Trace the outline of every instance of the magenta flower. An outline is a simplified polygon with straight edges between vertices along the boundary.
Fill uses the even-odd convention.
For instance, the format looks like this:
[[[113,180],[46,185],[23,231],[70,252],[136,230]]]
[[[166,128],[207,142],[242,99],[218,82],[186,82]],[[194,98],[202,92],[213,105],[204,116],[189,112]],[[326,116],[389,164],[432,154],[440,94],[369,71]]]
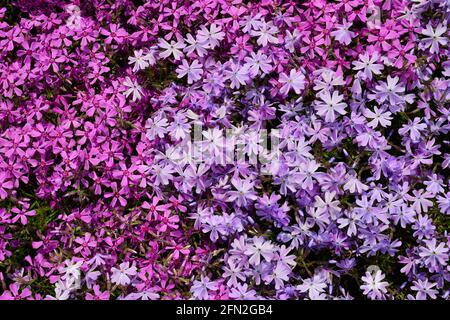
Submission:
[[[0,172],[0,198],[5,200],[8,195],[7,190],[11,190],[14,186],[13,182],[11,180],[7,180],[8,178],[5,172]]]

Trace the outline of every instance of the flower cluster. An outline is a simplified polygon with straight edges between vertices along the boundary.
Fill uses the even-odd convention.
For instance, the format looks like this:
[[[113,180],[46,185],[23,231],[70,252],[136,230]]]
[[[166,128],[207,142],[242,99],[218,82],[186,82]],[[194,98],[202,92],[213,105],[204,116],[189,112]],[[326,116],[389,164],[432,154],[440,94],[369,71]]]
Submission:
[[[450,161],[450,2],[434,0],[256,1],[224,0],[93,1],[9,0],[0,5],[0,299],[449,299]]]

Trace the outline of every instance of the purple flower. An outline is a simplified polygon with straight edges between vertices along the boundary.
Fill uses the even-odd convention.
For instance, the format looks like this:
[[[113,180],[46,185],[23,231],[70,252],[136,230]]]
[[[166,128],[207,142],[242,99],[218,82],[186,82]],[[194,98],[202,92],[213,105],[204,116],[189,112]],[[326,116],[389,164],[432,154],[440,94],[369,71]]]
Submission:
[[[368,296],[371,299],[383,299],[387,291],[388,282],[382,281],[386,276],[379,270],[375,271],[377,272],[372,272],[367,271],[365,275],[361,278],[364,283],[360,288],[362,289],[364,294]]]
[[[111,275],[111,281],[116,284],[125,286],[126,285],[130,284],[132,279],[131,280],[130,276],[135,276],[137,273],[137,269],[134,263],[130,266],[130,264],[127,260],[127,262],[120,263],[119,268],[112,267],[111,270],[112,274]]]

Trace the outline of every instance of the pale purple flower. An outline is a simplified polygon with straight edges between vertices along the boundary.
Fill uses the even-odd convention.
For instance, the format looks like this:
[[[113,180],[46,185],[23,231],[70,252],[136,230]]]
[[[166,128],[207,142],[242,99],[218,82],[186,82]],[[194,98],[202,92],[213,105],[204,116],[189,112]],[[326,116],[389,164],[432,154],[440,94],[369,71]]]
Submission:
[[[380,58],[377,52],[374,52],[371,56],[367,53],[361,54],[359,56],[359,61],[353,61],[352,64],[354,65],[353,70],[359,71],[357,75],[361,75],[363,79],[372,80],[372,74],[379,75],[385,66],[381,64],[376,63]]]
[[[132,279],[131,277],[136,275],[137,273],[137,269],[134,263],[130,266],[130,262],[126,261],[127,262],[122,262],[119,266],[119,268],[112,267],[111,270],[112,274],[111,275],[111,281],[116,284],[125,286],[131,283]]]
[[[182,40],[178,41],[171,40],[170,43],[163,39],[159,39],[159,43],[158,45],[162,50],[159,55],[161,58],[165,59],[171,56],[173,56],[175,60],[180,60],[183,55],[182,51],[185,47],[186,46]]]
[[[210,280],[208,277],[201,275],[200,281],[195,279],[190,290],[193,296],[194,297],[201,300],[205,300],[210,298],[210,291],[214,291],[218,289],[218,286],[216,282]]]
[[[178,75],[178,78],[182,78],[186,76],[187,74],[187,80],[188,84],[192,84],[192,83],[201,79],[201,76],[203,73],[202,65],[196,58],[190,65],[186,59],[182,59],[182,64],[178,67],[176,71]]]
[[[130,96],[132,93],[132,101],[140,100],[142,97],[143,93],[142,88],[136,81],[133,81],[129,78],[131,77],[126,77],[126,78],[123,84],[127,88],[124,93],[126,97]]]
[[[387,293],[388,282],[382,281],[385,277],[381,270],[376,270],[378,271],[372,272],[366,271],[365,276],[362,276],[362,281],[364,281],[364,284],[360,286],[364,294],[366,295],[371,299],[381,299],[385,298],[385,294]]]
[[[422,32],[423,35],[426,36],[423,40],[422,38],[422,43],[424,44],[425,48],[430,48],[430,52],[433,54],[439,53],[439,46],[446,46],[448,40],[448,36],[444,36],[447,31],[447,26],[446,28],[444,24],[439,24],[435,30],[432,26],[430,22]]]
[[[294,69],[291,69],[289,75],[282,73],[280,75],[279,82],[284,85],[280,88],[280,93],[284,95],[287,95],[292,88],[296,94],[300,94],[301,92],[305,87],[305,77],[301,71],[298,71]]]
[[[413,281],[414,285],[410,287],[412,290],[417,291],[415,298],[415,299],[419,300],[423,300],[427,299],[428,295],[431,299],[435,299],[437,298],[436,294],[438,294],[438,290],[434,289],[433,289],[438,284],[434,283],[430,283],[427,278],[423,280],[419,279],[417,281]]]
[[[442,242],[437,245],[437,240],[434,238],[430,240],[424,240],[426,245],[419,248],[420,250],[419,255],[423,260],[426,265],[432,270],[438,272],[441,266],[443,267],[447,265],[449,257],[448,251],[450,250],[446,246],[446,244]]]
[[[316,110],[318,115],[324,118],[326,122],[331,122],[335,121],[336,117],[336,113],[343,115],[347,113],[345,109],[347,105],[343,100],[343,96],[336,91],[335,90],[332,94],[328,91],[323,91],[320,95],[321,101],[318,101],[316,105]]]
[[[343,44],[348,45],[350,44],[355,35],[355,33],[349,30],[351,27],[353,23],[351,22],[346,22],[345,19],[343,24],[338,24],[335,26],[337,30],[331,32],[331,35],[338,41]]]
[[[209,30],[204,24],[198,32],[197,35],[198,42],[199,41],[203,43],[207,43],[211,49],[212,49],[219,45],[221,40],[223,40],[226,34],[222,31],[222,27],[219,25],[214,23],[209,26]]]
[[[261,256],[266,261],[270,262],[274,256],[274,247],[270,241],[266,241],[263,237],[255,237],[252,242],[248,247],[244,253],[250,257],[248,262],[254,265],[259,265],[261,261]]]

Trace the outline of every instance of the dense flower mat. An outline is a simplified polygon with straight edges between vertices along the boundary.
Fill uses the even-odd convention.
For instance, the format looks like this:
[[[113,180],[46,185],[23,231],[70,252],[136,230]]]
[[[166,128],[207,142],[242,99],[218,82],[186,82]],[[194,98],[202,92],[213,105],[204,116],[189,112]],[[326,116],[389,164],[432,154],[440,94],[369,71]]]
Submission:
[[[9,299],[447,299],[449,295],[450,134],[450,70],[449,43],[450,1],[442,0],[243,1],[239,0],[118,1],[4,0],[0,2],[0,298]]]

